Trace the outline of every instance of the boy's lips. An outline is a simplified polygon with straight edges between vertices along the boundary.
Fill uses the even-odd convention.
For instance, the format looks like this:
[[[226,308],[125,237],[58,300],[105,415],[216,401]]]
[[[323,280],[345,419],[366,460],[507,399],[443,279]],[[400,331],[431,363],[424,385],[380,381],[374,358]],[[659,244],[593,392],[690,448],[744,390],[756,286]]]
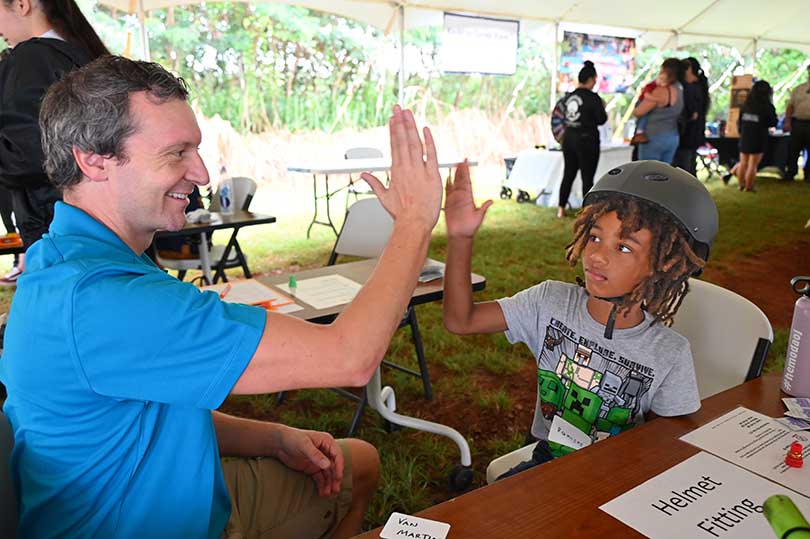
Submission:
[[[600,282],[607,281],[607,277],[603,274],[592,269],[586,269],[585,271],[588,276],[594,280]]]

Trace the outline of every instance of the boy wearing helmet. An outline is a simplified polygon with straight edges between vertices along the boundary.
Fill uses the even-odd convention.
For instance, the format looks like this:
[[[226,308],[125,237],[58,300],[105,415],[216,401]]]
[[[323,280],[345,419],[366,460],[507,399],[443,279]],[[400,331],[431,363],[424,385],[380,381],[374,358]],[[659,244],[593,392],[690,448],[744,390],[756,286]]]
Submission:
[[[571,452],[643,422],[645,415],[675,416],[692,413],[701,407],[688,340],[667,328],[688,290],[688,277],[701,273],[718,227],[718,212],[706,188],[688,173],[657,161],[638,161],[613,169],[600,179],[586,196],[565,256],[572,266],[581,260],[586,279],[577,285],[548,280],[508,298],[473,304],[469,278],[472,243],[491,201],[475,208],[467,166],[460,166],[446,189],[445,216],[448,235],[448,251],[444,290],[444,320],[446,328],[456,334],[494,333],[504,331],[510,343],[524,342],[538,361],[538,391],[532,434],[539,441],[531,460],[510,471],[507,475]]]

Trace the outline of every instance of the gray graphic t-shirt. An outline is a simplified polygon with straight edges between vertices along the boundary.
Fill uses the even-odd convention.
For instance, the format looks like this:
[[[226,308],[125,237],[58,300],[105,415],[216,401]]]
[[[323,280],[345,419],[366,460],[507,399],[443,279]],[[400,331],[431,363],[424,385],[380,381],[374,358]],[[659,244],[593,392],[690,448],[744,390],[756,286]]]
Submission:
[[[645,313],[645,320],[633,328],[615,329],[611,341],[604,338],[604,326],[591,318],[586,306],[588,295],[583,287],[555,281],[546,281],[508,298],[497,300],[504,314],[508,329],[505,334],[510,343],[524,342],[536,358],[538,370],[538,392],[532,433],[537,439],[547,439],[556,457],[565,454],[643,423],[643,415],[650,410],[661,416],[674,416],[692,413],[701,408],[690,347],[686,339]]]

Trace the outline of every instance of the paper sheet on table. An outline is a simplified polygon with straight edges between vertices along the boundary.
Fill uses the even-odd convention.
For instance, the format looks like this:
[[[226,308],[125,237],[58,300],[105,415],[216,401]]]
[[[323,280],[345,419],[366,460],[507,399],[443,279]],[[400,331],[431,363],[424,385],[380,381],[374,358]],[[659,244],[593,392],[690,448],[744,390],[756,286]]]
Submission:
[[[805,462],[810,459],[810,434],[802,431],[794,431],[780,424],[774,419],[743,407],[738,407],[717,419],[681,437],[680,439],[730,462],[810,497],[810,474],[806,468],[793,468],[785,465],[785,457],[792,442],[802,443]]]
[[[254,279],[249,279],[240,281],[234,281],[203,287],[202,290],[210,290],[219,294],[230,284],[230,288],[223,300],[227,302],[262,306],[269,310],[281,313],[288,313],[303,310],[302,306],[296,304],[292,299],[277,292]]]
[[[294,296],[296,300],[302,301],[317,309],[324,309],[350,303],[362,287],[359,283],[340,275],[331,275],[312,278],[297,281],[297,288]],[[287,285],[279,285],[280,290],[292,295]]]
[[[705,452],[701,452],[603,505],[599,508],[651,539],[676,539],[687,538],[760,539],[775,536],[767,520],[761,512],[764,501],[773,494],[787,495],[804,515],[810,515],[810,499]]]

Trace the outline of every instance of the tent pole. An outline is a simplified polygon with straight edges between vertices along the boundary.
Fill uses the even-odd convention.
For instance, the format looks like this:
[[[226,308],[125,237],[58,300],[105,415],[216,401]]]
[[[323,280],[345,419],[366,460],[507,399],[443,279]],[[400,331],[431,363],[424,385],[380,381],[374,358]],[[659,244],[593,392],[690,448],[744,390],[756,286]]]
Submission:
[[[401,3],[398,7],[399,18],[400,56],[400,61],[398,91],[397,99],[398,103],[401,107],[404,107],[405,68],[405,22],[404,18],[405,14],[404,9],[404,5]]]
[[[552,64],[551,62],[550,77],[550,100],[549,113],[554,110],[557,99],[557,83],[558,75],[559,53],[559,30],[560,26],[559,21],[555,21],[554,26]]]
[[[756,74],[756,62],[758,47],[758,38],[754,38],[752,44],[752,50],[750,60],[750,71],[752,74]]]
[[[140,27],[141,36],[142,44],[142,48],[145,61],[151,61],[151,57],[149,47],[148,38],[146,30],[145,20],[145,16],[143,4],[143,0],[138,0],[138,16]]]

